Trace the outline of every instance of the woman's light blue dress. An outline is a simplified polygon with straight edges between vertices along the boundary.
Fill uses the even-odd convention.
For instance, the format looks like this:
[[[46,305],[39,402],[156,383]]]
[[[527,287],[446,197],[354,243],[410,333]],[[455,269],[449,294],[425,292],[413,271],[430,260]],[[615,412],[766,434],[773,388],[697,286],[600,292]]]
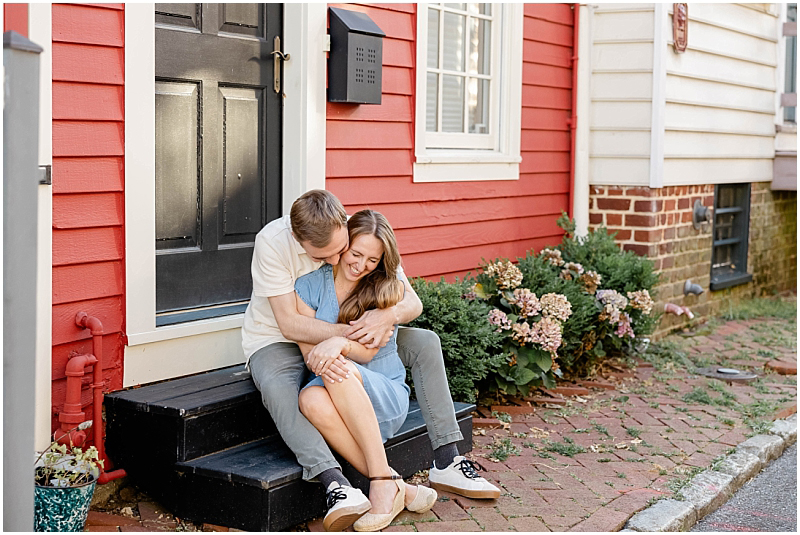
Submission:
[[[365,389],[371,401],[377,417],[383,442],[395,435],[405,420],[408,413],[410,389],[405,383],[406,372],[397,352],[397,327],[386,345],[378,351],[371,361],[366,364],[354,363],[360,371]],[[333,267],[325,263],[322,267],[297,279],[295,286],[296,293],[309,307],[316,311],[316,318],[331,323],[336,323],[339,313],[339,306],[334,287]],[[303,387],[324,386],[322,378],[312,374],[312,379]]]

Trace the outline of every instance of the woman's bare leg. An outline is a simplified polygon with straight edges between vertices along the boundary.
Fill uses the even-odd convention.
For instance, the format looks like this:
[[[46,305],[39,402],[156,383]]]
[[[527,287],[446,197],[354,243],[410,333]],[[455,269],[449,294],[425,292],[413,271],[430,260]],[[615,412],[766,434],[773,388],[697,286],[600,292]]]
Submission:
[[[301,413],[317,428],[331,448],[340,454],[357,470],[364,475],[368,475],[368,470],[366,460],[360,448],[342,420],[326,389],[320,386],[312,386],[301,391],[299,398]]]
[[[332,448],[338,452],[360,472],[366,476],[384,476],[390,473],[377,420],[369,398],[363,386],[360,372],[352,363],[348,363],[351,371],[358,381],[345,381],[341,383],[326,384],[324,393],[322,387],[310,387],[301,393],[301,411],[320,432]],[[390,480],[370,482],[370,498],[373,513],[387,513],[391,510],[392,502],[396,493],[396,484]],[[406,485],[406,504],[410,503],[416,495],[416,486]]]

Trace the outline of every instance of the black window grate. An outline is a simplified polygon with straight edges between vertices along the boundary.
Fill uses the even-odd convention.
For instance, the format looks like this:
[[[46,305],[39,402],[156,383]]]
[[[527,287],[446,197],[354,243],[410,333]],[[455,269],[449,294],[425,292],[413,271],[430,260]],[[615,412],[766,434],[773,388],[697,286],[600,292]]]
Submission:
[[[717,185],[715,192],[715,202],[712,255],[711,277],[710,286],[711,290],[717,290],[752,281],[752,275],[747,273],[747,261],[749,234],[750,184]]]

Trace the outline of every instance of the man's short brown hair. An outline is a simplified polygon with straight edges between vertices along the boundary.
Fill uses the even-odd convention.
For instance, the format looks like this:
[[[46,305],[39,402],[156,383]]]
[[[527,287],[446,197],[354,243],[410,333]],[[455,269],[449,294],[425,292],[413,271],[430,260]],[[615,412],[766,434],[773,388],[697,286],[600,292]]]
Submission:
[[[344,208],[338,198],[328,191],[316,189],[308,191],[302,195],[293,203],[290,213],[290,217],[293,233],[296,239],[301,242],[309,242],[312,247],[323,248],[330,244],[334,232],[340,228],[347,225],[347,216]]]

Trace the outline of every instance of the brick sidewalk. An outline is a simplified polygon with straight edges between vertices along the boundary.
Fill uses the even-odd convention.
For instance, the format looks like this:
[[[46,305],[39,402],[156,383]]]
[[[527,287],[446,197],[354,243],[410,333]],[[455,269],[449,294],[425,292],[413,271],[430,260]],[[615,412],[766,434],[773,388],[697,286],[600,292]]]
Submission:
[[[478,409],[482,417],[475,419],[473,458],[487,469],[485,476],[502,487],[504,492],[498,500],[478,501],[442,492],[432,511],[423,515],[403,512],[387,531],[618,531],[629,517],[660,497],[669,497],[689,479],[774,419],[785,417],[796,411],[796,323],[784,320],[762,319],[730,322],[668,337],[648,353],[648,362],[640,362],[635,372],[622,370],[598,383],[583,383],[591,389],[563,390],[563,395],[532,397],[534,404],[520,399],[516,405]],[[168,530],[226,530],[215,526],[166,525],[163,518],[134,518],[136,523],[102,524],[95,512],[87,527],[91,531],[106,526],[123,531],[161,528]],[[748,384],[731,384],[690,374],[691,369],[716,365],[755,371],[762,377]],[[295,528],[299,531],[322,531],[321,518]]]

